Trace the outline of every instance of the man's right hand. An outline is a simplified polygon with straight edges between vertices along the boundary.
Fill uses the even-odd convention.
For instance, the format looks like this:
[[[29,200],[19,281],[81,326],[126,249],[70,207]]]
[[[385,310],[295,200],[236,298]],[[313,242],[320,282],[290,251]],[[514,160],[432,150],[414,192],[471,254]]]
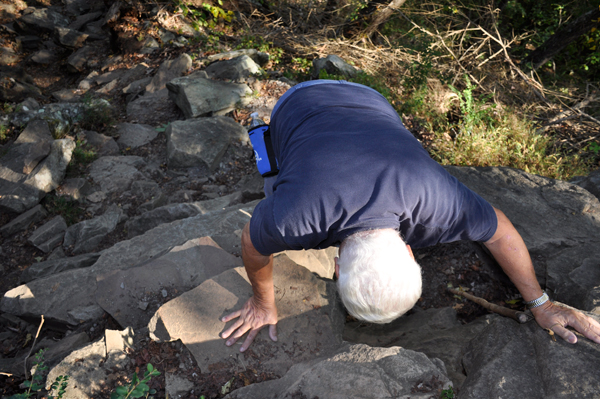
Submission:
[[[277,311],[275,303],[261,303],[252,296],[245,304],[242,309],[225,316],[221,320],[224,322],[228,322],[234,319],[238,318],[238,320],[226,330],[222,334],[222,338],[227,340],[226,345],[230,346],[234,344],[247,332],[249,332],[239,351],[243,352],[250,346],[261,329],[269,324],[269,335],[272,341],[277,341],[276,325],[277,321]]]

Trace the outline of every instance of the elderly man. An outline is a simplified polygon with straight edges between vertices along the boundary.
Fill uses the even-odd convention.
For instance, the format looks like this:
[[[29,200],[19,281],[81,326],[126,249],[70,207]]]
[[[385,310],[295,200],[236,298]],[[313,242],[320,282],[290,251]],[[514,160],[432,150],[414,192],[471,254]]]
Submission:
[[[264,179],[267,198],[258,204],[242,235],[242,257],[254,294],[242,308],[224,317],[224,322],[237,319],[221,334],[229,347],[248,332],[240,351],[246,351],[262,327],[268,326],[271,339],[276,340],[277,313],[272,276],[273,254],[284,250],[323,248],[339,244],[339,258],[335,258],[335,271],[342,300],[350,314],[360,319],[377,323],[388,323],[411,309],[421,295],[421,273],[410,249],[459,240],[482,241],[518,289],[541,327],[550,329],[570,343],[577,342],[576,335],[565,327],[570,326],[600,344],[600,324],[579,312],[552,304],[538,284],[528,251],[522,239],[506,216],[459,182],[428,155],[421,145],[403,125],[396,112],[382,95],[367,87],[349,82],[318,80],[297,85],[282,97],[273,110],[270,129],[273,153],[279,168],[278,175]]]

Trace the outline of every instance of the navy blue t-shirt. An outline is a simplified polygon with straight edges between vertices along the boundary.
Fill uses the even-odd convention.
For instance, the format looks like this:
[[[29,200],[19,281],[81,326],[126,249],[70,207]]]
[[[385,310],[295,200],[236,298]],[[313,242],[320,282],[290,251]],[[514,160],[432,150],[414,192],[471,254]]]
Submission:
[[[271,131],[274,150],[280,170],[273,188],[273,195],[260,202],[255,208],[250,224],[251,241],[259,252],[266,255],[286,250],[324,248],[339,243],[353,233],[369,229],[392,228],[400,231],[406,243],[415,248],[459,240],[488,241],[497,229],[497,218],[491,205],[461,183],[430,157],[421,145],[403,125],[398,115],[385,98],[365,85],[331,83],[302,87],[281,100],[271,120]]]

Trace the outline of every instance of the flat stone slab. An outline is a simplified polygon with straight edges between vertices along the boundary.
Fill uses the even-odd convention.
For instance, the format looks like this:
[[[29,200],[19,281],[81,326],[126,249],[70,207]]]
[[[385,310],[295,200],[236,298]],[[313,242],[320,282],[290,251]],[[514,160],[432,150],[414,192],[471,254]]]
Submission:
[[[96,298],[99,305],[119,322],[121,326],[132,326],[135,330],[146,326],[158,308],[166,301],[178,296],[199,285],[206,280],[225,271],[241,265],[242,260],[224,251],[209,237],[193,239],[180,246],[176,246],[166,254],[139,267],[126,270],[118,270],[97,276],[98,287]]]
[[[284,374],[293,364],[331,354],[339,348],[344,317],[334,284],[317,278],[306,269],[295,264],[283,254],[274,259],[274,282],[279,321],[277,326],[278,342],[271,342],[266,328],[261,331],[249,349],[243,353],[238,352],[243,340],[228,348],[219,334],[225,330],[226,324],[220,321],[221,317],[235,310],[240,309],[252,294],[251,286],[243,267],[232,269],[204,282],[198,287],[163,305],[156,313],[149,325],[151,336],[156,341],[171,341],[180,339],[193,354],[202,372],[209,372],[213,367],[237,369],[242,364],[280,375]]]
[[[283,378],[252,385],[237,390],[225,397],[229,399],[242,399],[259,398],[263,399],[290,398],[319,398],[336,399],[359,398],[393,398],[420,399],[439,398],[442,389],[447,389],[451,384],[439,359],[429,359],[425,354],[397,347],[387,348],[372,348],[362,344],[350,345],[346,344],[338,353],[328,358],[322,358],[293,366]]]
[[[461,388],[460,398],[526,398],[537,399],[554,398],[597,398],[600,391],[600,346],[580,335],[576,344],[570,344],[560,338],[552,340],[549,334],[534,323],[519,324],[511,319],[501,317],[498,317],[471,342],[469,349],[462,360],[467,374],[467,378]],[[600,316],[588,313],[587,314],[599,321]]]

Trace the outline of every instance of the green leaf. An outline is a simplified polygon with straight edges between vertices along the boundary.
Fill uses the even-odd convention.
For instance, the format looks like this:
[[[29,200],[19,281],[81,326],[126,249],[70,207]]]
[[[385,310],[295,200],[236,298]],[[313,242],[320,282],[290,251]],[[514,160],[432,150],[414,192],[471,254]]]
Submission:
[[[157,393],[158,392],[154,389],[150,389],[149,392],[149,394],[153,395]]]
[[[148,362],[147,367],[148,372],[150,372],[151,373],[154,369],[153,365],[150,362],[149,364]]]
[[[124,396],[128,394],[128,390],[127,388],[123,386],[120,386],[116,388],[116,393],[121,396]]]
[[[121,399],[125,397],[122,395],[120,395],[116,392],[112,392],[110,398],[111,399]]]
[[[139,398],[145,395],[145,391],[138,386],[130,393],[130,397],[133,398]]]

